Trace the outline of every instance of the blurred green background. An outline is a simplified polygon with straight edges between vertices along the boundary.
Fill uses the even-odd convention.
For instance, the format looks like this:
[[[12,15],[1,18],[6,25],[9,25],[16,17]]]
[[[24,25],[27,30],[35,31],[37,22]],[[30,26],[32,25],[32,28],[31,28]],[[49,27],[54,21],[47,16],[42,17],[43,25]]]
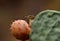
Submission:
[[[36,14],[40,12],[40,11],[48,9],[57,10],[59,11],[60,9],[60,0],[0,0],[0,41],[20,41],[16,39],[14,39],[16,38],[12,36],[9,30],[11,23],[15,20],[20,19],[24,19],[25,16],[30,15],[38,15]]]

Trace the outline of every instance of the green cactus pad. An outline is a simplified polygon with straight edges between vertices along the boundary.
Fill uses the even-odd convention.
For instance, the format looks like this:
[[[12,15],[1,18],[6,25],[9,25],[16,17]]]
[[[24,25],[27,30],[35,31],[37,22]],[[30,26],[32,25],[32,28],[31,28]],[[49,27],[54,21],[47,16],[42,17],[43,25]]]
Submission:
[[[36,15],[32,23],[31,28],[32,30],[30,34],[30,41],[60,41],[60,12],[58,11],[50,10],[47,10],[43,11],[38,14],[37,13],[37,17]]]

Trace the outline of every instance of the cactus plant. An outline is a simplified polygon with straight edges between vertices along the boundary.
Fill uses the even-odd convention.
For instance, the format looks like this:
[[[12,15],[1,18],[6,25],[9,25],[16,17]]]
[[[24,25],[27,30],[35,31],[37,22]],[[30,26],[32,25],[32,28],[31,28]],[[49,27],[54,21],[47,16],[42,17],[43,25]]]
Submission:
[[[27,16],[27,19],[29,19],[29,24],[24,20],[17,20],[12,23],[11,28],[11,32],[16,38],[21,40],[22,41],[60,41],[60,12],[59,11],[51,10],[47,10],[43,11],[39,13],[35,16]],[[29,38],[30,35],[30,40]],[[31,27],[31,28],[30,29],[30,27]]]

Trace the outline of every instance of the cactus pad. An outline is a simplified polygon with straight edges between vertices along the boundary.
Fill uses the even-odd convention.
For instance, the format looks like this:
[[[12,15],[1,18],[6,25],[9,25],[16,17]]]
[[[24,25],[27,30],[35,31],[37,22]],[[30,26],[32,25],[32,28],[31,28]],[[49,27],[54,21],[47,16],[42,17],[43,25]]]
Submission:
[[[43,11],[38,14],[37,13],[37,17],[36,15],[32,23],[31,28],[32,30],[30,34],[30,41],[60,41],[60,12],[58,11],[50,10],[47,10]]]

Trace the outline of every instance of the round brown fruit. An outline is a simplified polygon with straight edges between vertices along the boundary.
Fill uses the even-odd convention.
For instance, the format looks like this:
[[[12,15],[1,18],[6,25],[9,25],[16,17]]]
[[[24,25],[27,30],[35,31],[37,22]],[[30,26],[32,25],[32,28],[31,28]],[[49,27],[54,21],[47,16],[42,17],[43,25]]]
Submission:
[[[28,40],[29,38],[29,34],[31,30],[28,24],[25,20],[15,20],[12,24],[10,29],[12,34],[13,34],[13,37],[14,35],[17,39],[22,40]]]

